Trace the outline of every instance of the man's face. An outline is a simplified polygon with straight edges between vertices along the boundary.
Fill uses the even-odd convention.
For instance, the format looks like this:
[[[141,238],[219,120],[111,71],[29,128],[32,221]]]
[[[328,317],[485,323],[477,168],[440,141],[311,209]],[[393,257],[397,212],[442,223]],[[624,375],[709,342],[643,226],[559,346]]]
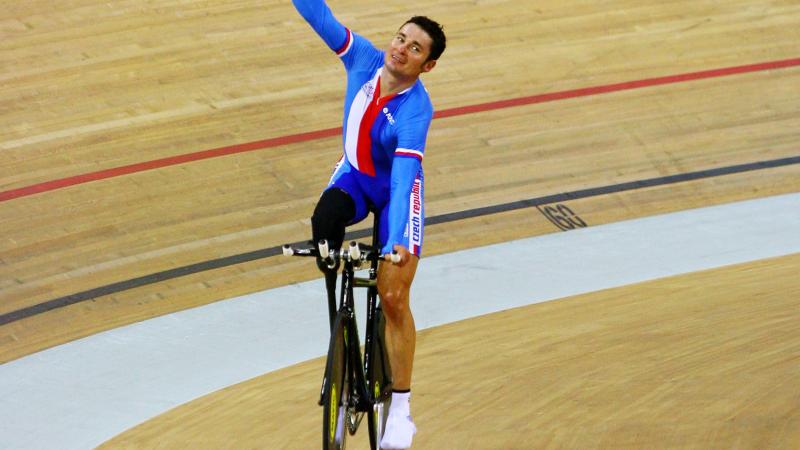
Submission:
[[[436,64],[435,60],[427,61],[431,51],[432,39],[424,30],[414,23],[405,23],[391,41],[385,55],[385,67],[395,76],[399,78],[416,78],[422,73],[430,71]]]

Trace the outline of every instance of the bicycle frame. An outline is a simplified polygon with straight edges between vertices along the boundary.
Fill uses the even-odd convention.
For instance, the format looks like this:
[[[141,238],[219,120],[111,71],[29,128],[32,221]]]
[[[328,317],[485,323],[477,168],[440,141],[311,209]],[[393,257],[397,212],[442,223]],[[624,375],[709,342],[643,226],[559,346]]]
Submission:
[[[369,413],[370,442],[374,449],[381,435],[391,397],[391,370],[383,335],[383,317],[378,300],[377,280],[379,260],[384,259],[399,262],[399,256],[395,252],[387,257],[381,256],[378,239],[379,219],[375,213],[371,246],[362,246],[351,241],[349,250],[339,249],[329,249],[325,241],[321,241],[316,248],[295,248],[284,244],[284,255],[315,257],[319,266],[325,274],[325,279],[331,335],[328,358],[320,392],[319,404],[326,407],[326,400],[336,402],[337,377],[343,377],[342,386],[348,386],[346,393],[342,391],[342,399],[347,399],[342,405],[345,409],[344,423],[350,435],[355,434],[365,413]],[[367,288],[366,328],[363,357],[355,310],[354,288]],[[335,372],[332,360],[336,343],[343,352],[338,354],[344,359],[345,372]],[[357,277],[354,272],[369,261],[368,277]],[[341,279],[337,297],[337,278]],[[323,417],[329,417],[330,412],[326,409]],[[329,433],[324,427],[323,433]]]
[[[347,318],[346,335],[346,352],[349,357],[349,374],[354,394],[352,398],[356,411],[361,412],[371,411],[372,404],[367,387],[365,375],[373,363],[372,346],[378,306],[377,281],[378,257],[376,252],[375,257],[369,259],[370,263],[368,278],[356,277],[354,263],[349,259],[344,260],[341,275],[340,296],[337,309],[336,300],[336,279],[326,275],[326,286],[328,297],[330,326],[332,330],[337,315],[344,314]],[[363,360],[360,353],[361,344],[355,312],[354,301],[354,288],[367,288],[366,329],[364,346],[365,350]],[[378,216],[374,215],[372,243],[371,247],[373,252],[379,251],[377,231],[379,224]],[[323,402],[322,396],[327,380],[323,379],[319,404]]]
[[[327,255],[322,255],[320,249],[314,248],[295,249],[288,245],[284,245],[284,255],[314,257],[330,263],[325,274],[325,278],[329,315],[329,325],[332,332],[337,317],[343,314],[346,318],[346,344],[350,379],[355,387],[354,392],[356,410],[360,412],[368,411],[371,406],[371,398],[366,388],[365,374],[369,373],[375,363],[372,350],[379,311],[377,283],[378,262],[380,258],[378,238],[379,216],[374,214],[372,243],[366,250],[366,260],[370,262],[368,278],[355,277],[356,263],[365,259],[354,262],[353,258],[345,257],[345,252],[337,253],[332,251]],[[354,303],[354,288],[367,288],[367,295],[365,347],[363,361],[360,354],[361,342],[356,319]],[[325,377],[321,388],[320,405],[322,402],[327,380]],[[337,278],[341,279],[338,301],[337,299]],[[337,273],[340,263],[343,265],[341,275]],[[385,392],[381,392],[377,397],[385,396]]]

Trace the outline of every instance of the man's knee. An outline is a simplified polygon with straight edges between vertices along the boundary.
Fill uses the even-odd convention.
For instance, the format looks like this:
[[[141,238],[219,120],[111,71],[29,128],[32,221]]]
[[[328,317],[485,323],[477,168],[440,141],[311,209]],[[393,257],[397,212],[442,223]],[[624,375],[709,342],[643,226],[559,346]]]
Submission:
[[[381,283],[379,279],[378,290],[381,302],[381,306],[384,312],[390,320],[403,315],[409,310],[409,295],[410,287],[396,282]]]
[[[316,206],[311,219],[312,225],[312,239],[315,244],[323,239],[327,239],[331,248],[340,248],[343,241],[347,224],[351,222],[355,215],[355,201],[344,191],[337,188],[332,188],[325,191],[320,198]]]
[[[379,267],[377,285],[382,307],[389,320],[402,317],[406,315],[410,312],[409,301],[410,303],[410,290],[416,270],[418,259],[413,256],[410,261],[403,266],[400,266],[388,263],[382,263]]]

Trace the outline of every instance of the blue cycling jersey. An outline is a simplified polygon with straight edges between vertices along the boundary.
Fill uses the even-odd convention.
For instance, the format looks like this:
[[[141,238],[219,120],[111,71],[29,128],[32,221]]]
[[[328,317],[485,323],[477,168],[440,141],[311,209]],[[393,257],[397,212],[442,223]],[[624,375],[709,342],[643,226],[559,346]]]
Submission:
[[[428,129],[433,116],[433,108],[426,90],[420,80],[402,92],[382,97],[380,90],[380,79],[384,62],[384,52],[376,48],[367,40],[340,24],[323,0],[293,0],[295,7],[323,40],[341,59],[347,72],[347,84],[344,107],[343,134],[344,157],[334,174],[330,184],[341,187],[354,197],[357,205],[356,222],[367,215],[357,196],[363,195],[374,209],[381,213],[384,231],[380,237],[384,253],[391,252],[395,244],[404,245],[419,256],[422,240],[422,162]],[[340,180],[345,175],[349,180]]]

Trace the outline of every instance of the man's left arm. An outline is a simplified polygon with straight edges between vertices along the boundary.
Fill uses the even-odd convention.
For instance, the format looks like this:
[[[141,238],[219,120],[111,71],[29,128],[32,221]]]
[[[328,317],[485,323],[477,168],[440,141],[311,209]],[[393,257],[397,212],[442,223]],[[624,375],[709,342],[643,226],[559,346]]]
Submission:
[[[388,218],[388,238],[382,250],[383,254],[393,253],[396,245],[404,246],[404,236],[413,205],[411,195],[415,180],[421,169],[421,160],[411,156],[400,156],[396,154],[393,161],[390,187],[391,191],[390,196]],[[412,229],[407,231],[411,233]]]
[[[428,129],[432,118],[432,109],[424,112],[417,111],[415,116],[403,121],[401,127],[398,131],[398,143],[394,155],[391,176],[390,189],[388,238],[382,250],[383,254],[392,252],[395,245],[401,245],[405,242],[404,234],[411,218],[411,210],[414,206],[411,194],[417,177],[420,173]],[[418,192],[420,205],[416,205],[421,220],[422,198],[422,192]],[[407,231],[413,234],[413,229]]]

